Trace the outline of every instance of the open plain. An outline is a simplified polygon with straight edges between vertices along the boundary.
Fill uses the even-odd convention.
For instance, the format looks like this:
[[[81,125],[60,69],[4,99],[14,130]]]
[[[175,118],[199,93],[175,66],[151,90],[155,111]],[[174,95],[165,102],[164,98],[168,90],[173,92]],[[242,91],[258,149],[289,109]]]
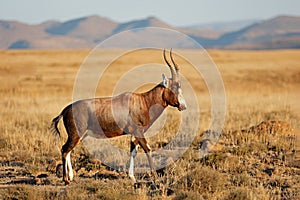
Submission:
[[[71,155],[75,174],[74,181],[68,186],[64,185],[59,174],[60,150],[67,137],[61,122],[59,127],[63,136],[59,139],[48,130],[51,120],[61,112],[61,109],[73,101],[73,88],[77,73],[89,50],[24,50],[20,51],[0,51],[0,164],[0,199],[131,199],[135,198],[146,199],[300,199],[300,144],[299,139],[300,121],[300,50],[252,51],[237,51],[209,50],[209,54],[218,67],[224,83],[226,98],[226,110],[225,123],[219,139],[208,155],[202,158],[199,152],[204,143],[207,130],[211,122],[211,107],[210,96],[204,80],[199,78],[187,62],[179,57],[175,58],[179,63],[182,73],[190,83],[197,97],[200,113],[199,128],[192,143],[182,157],[162,169],[157,180],[150,182],[147,174],[137,174],[139,181],[147,180],[145,184],[134,185],[125,172],[113,170],[91,155],[84,145],[80,144]],[[113,92],[114,86],[124,73],[136,66],[154,62],[163,64],[162,52],[146,50],[123,56],[113,63],[99,84],[96,92],[96,96],[110,96]],[[152,149],[159,149],[173,138],[179,123],[177,110],[168,107],[168,117],[164,126],[149,142]],[[112,141],[116,145],[129,150],[129,136],[123,136]],[[119,50],[102,50],[99,65],[103,64],[105,60],[113,54],[117,54]],[[185,50],[197,56],[197,50]],[[143,92],[148,85],[136,89]],[[157,77],[162,77],[160,72]]]

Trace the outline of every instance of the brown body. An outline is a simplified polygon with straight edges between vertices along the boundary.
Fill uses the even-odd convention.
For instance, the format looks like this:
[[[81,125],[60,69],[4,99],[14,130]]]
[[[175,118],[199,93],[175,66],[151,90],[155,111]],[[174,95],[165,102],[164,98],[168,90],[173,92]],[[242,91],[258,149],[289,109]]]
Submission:
[[[153,173],[155,173],[152,159],[150,153],[150,148],[144,136],[144,134],[148,129],[161,114],[165,108],[169,105],[176,107],[181,111],[187,108],[181,92],[180,83],[178,79],[178,68],[173,61],[171,52],[170,54],[174,67],[169,64],[165,57],[164,51],[164,57],[172,73],[172,79],[165,79],[159,84],[149,91],[144,93],[124,93],[114,97],[87,99],[75,102],[69,105],[62,111],[60,115],[53,119],[52,124],[53,130],[60,135],[57,125],[61,117],[63,117],[64,125],[68,134],[67,142],[62,146],[63,176],[63,181],[67,184],[73,179],[73,175],[70,157],[70,153],[72,150],[88,132],[92,136],[98,138],[110,138],[120,136],[126,134],[130,134],[132,138],[130,150],[131,154],[130,173],[130,177],[134,179],[133,172],[133,160],[136,154],[136,146],[140,145],[147,155],[150,167]]]

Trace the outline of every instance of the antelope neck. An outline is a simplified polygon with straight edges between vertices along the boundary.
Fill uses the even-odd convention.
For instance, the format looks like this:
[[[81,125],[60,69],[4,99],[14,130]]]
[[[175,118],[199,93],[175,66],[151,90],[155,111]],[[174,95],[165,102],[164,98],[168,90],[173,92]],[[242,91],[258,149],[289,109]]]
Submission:
[[[163,86],[159,85],[158,85],[149,91],[142,94],[144,97],[147,107],[148,108],[149,108],[154,105],[160,105],[164,108],[167,107],[167,103],[164,99],[163,101],[163,93],[165,89]]]

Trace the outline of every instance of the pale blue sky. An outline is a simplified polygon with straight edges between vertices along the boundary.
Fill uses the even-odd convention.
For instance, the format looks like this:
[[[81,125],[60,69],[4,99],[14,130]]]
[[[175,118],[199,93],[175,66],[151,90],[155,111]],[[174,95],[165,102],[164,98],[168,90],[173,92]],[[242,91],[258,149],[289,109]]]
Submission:
[[[110,0],[48,0],[1,0],[0,9],[0,19],[5,20],[16,20],[32,24],[36,24],[48,20],[55,20],[64,21],[90,15],[97,15],[107,17],[118,22],[126,22],[135,19],[141,19],[150,16],[155,16],[172,25],[178,26],[182,26],[200,23],[240,20],[247,19],[266,19],[280,15],[293,15],[300,16],[300,0],[184,0]]]

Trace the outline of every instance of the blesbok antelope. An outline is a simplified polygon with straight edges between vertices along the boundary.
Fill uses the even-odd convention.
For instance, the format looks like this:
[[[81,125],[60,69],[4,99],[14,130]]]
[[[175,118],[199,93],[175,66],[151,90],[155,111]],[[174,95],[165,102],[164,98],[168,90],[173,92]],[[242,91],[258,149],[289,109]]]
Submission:
[[[151,155],[151,150],[144,136],[144,134],[148,129],[161,114],[168,105],[178,108],[179,111],[185,110],[187,106],[183,96],[179,78],[179,66],[174,62],[171,49],[170,56],[173,65],[167,60],[165,50],[163,51],[163,57],[171,72],[171,78],[166,78],[163,73],[163,81],[147,92],[141,93],[136,93],[126,92],[114,97],[86,99],[75,102],[65,107],[59,115],[52,120],[51,127],[54,132],[59,135],[58,124],[59,120],[63,117],[64,126],[68,135],[68,139],[61,149],[63,168],[63,181],[68,185],[73,178],[73,174],[70,156],[72,150],[89,131],[93,132],[90,136],[98,138],[110,138],[120,136],[127,134],[131,134],[130,151],[130,156],[129,177],[135,181],[134,172],[134,159],[137,153],[137,148],[139,144],[146,154],[152,174],[156,176],[154,164]]]

